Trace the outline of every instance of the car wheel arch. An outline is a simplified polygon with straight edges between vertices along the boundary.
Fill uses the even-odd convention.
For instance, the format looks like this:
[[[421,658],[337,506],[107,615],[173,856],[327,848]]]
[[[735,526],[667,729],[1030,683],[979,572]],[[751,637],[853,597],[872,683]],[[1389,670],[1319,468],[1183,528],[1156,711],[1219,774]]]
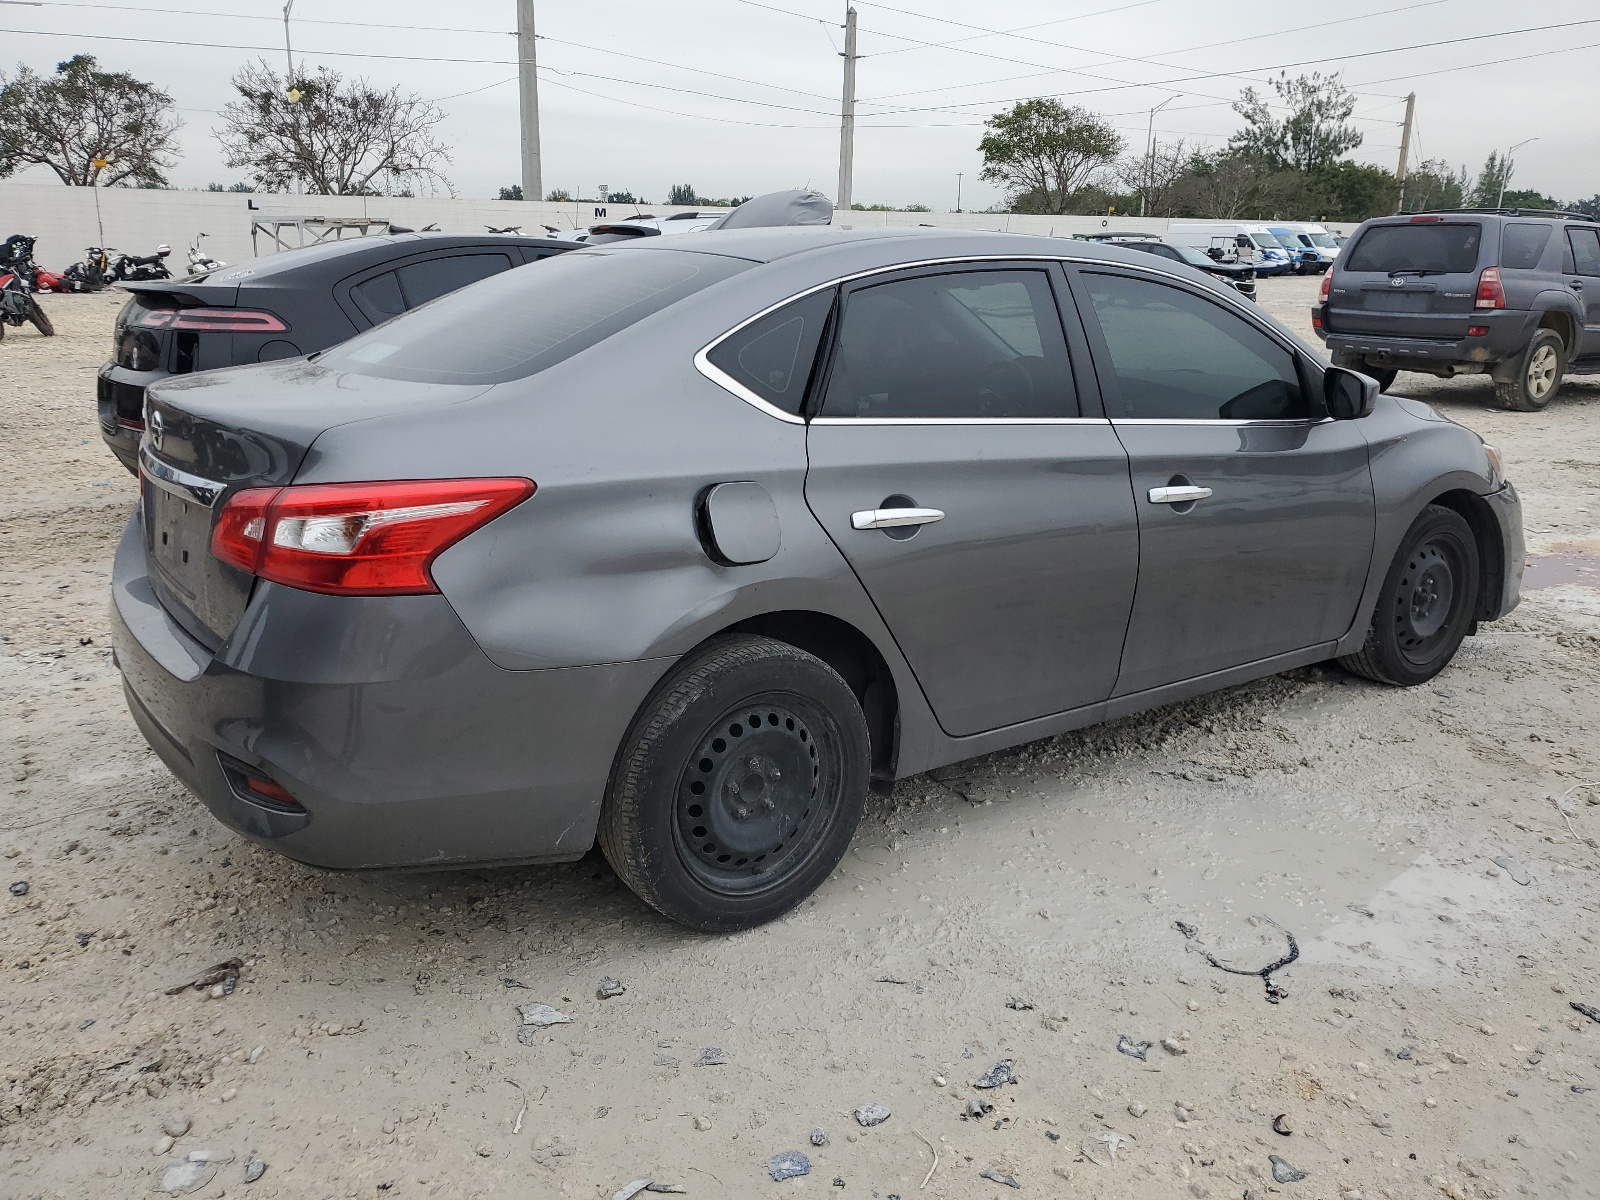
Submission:
[[[1574,356],[1578,343],[1579,330],[1583,328],[1582,319],[1576,317],[1563,303],[1560,308],[1550,308],[1539,313],[1534,329],[1549,329],[1557,333],[1563,341],[1566,355],[1569,360]]]
[[[873,786],[892,784],[899,755],[900,709],[899,689],[887,660],[875,642],[855,625],[831,614],[813,610],[787,609],[750,616],[716,631],[688,652],[687,658],[712,639],[733,634],[755,634],[788,644],[820,658],[841,675],[858,699],[867,721],[871,741]]]
[[[1480,592],[1474,614],[1475,621],[1493,619],[1503,590],[1507,567],[1505,551],[1496,521],[1487,501],[1471,490],[1457,488],[1433,496],[1426,504],[1446,507],[1460,514],[1472,530],[1478,548],[1480,563]]]

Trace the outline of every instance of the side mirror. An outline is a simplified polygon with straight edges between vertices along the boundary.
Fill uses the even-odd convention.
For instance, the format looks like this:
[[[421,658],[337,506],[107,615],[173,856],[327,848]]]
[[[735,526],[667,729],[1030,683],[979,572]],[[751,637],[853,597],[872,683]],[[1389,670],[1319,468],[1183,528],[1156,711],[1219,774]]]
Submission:
[[[1324,404],[1328,415],[1337,421],[1364,418],[1374,410],[1380,391],[1380,385],[1376,380],[1347,368],[1334,366],[1326,369],[1323,378]]]

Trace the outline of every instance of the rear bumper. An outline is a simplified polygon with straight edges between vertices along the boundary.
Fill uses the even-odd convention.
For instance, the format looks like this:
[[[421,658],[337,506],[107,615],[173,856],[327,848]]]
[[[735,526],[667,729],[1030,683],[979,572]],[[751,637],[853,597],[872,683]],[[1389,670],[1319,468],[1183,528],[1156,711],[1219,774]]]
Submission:
[[[488,661],[443,596],[328,597],[262,583],[228,642],[213,656],[169,618],[150,588],[135,517],[118,550],[113,579],[113,639],[130,711],[150,746],[225,826],[297,860],[324,868],[434,867],[575,859],[590,848],[613,757],[639,704],[672,659],[551,670],[505,671]],[[223,767],[230,760],[278,783],[297,799],[300,809],[251,797]]]
[[[97,377],[97,417],[103,439],[114,454],[130,472],[137,474],[138,445],[143,432],[143,410],[145,389],[169,375],[164,371],[137,372],[116,365],[112,360],[100,367]]]
[[[1447,323],[1455,327],[1480,326],[1489,332],[1479,336],[1407,336],[1369,332],[1355,333],[1329,329],[1326,306],[1313,308],[1314,325],[1334,364],[1359,368],[1362,364],[1443,374],[1484,372],[1522,352],[1528,340],[1529,314],[1514,310],[1499,310],[1453,316]]]

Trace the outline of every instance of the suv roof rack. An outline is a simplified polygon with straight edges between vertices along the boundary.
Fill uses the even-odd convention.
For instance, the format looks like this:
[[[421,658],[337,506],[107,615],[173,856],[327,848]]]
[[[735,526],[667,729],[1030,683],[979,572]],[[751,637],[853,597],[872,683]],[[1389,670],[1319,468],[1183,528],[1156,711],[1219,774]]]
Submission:
[[[1468,207],[1460,208],[1434,208],[1419,210],[1403,210],[1396,216],[1408,216],[1426,214],[1473,214],[1500,215],[1516,217],[1528,217],[1532,216],[1596,221],[1600,218],[1579,212],[1559,209],[1524,208]]]

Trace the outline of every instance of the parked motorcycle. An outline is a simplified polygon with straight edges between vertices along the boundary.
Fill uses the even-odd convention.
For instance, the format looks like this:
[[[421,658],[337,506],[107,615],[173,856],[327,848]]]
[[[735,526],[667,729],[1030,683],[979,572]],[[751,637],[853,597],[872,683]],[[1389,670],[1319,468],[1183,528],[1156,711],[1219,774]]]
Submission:
[[[5,325],[20,326],[30,321],[44,337],[54,336],[55,330],[49,317],[39,305],[32,292],[30,283],[16,266],[0,264],[0,339],[4,336]]]
[[[189,276],[205,274],[226,267],[226,263],[215,259],[202,249],[201,242],[208,235],[204,232],[198,232],[195,241],[188,249]]]
[[[138,282],[167,279],[171,279],[171,273],[164,261],[171,253],[171,246],[162,243],[153,255],[143,256],[121,255],[112,266],[116,282]]]
[[[27,235],[13,234],[0,243],[0,268],[16,270],[32,292],[66,292],[74,290],[61,275],[47,270],[38,265],[33,258],[34,247],[36,239]]]
[[[62,274],[70,290],[82,292],[97,292],[117,281],[113,268],[115,260],[111,257],[117,252],[112,248],[88,247],[84,259],[69,266]]]

